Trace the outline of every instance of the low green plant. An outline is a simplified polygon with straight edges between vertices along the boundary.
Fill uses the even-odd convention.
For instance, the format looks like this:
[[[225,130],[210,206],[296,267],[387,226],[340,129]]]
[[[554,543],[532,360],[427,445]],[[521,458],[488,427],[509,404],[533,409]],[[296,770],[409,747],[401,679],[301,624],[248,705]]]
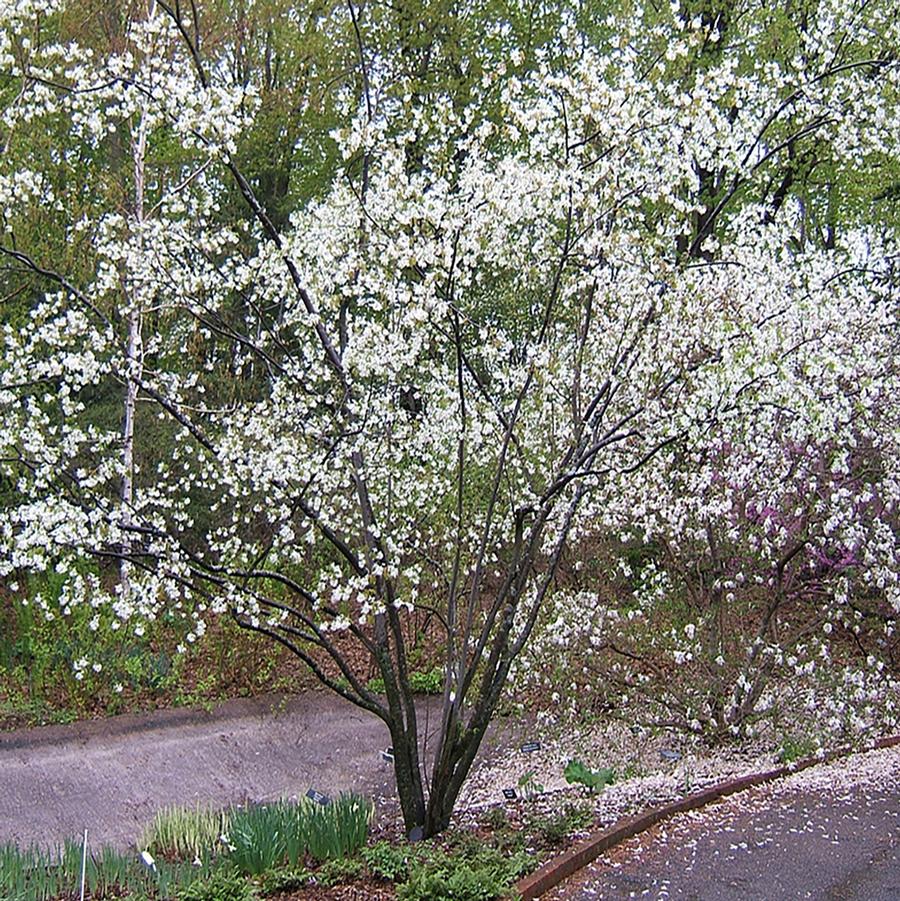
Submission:
[[[615,778],[615,771],[610,768],[603,768],[595,771],[590,769],[579,760],[572,758],[564,769],[564,776],[569,784],[577,783],[586,787],[591,794],[597,790],[601,789],[614,782]]]
[[[448,871],[434,871],[423,869],[414,870],[408,882],[398,888],[398,900],[403,901],[493,901],[507,891],[508,885],[503,875],[494,871],[473,868],[466,863]]]
[[[560,845],[573,833],[584,829],[593,823],[593,813],[590,808],[574,804],[567,804],[563,810],[547,816],[542,816],[535,819],[530,823],[530,828],[535,834],[537,841],[544,846],[554,847]]]
[[[458,845],[458,852],[450,855],[440,849],[428,847],[417,850],[415,859],[411,862],[409,879],[398,888],[398,900],[403,901],[491,901],[499,897],[510,898],[512,884],[519,876],[533,868],[534,860],[524,853],[510,855],[478,842],[460,841]]]
[[[807,736],[785,736],[782,742],[781,748],[779,756],[782,763],[787,764],[794,762],[813,755],[818,749],[817,743],[811,738]]]
[[[436,695],[441,694],[443,690],[444,680],[444,673],[442,667],[437,666],[428,671],[415,671],[411,673],[409,679],[411,689],[417,693]]]
[[[287,805],[275,804],[271,805],[255,805],[235,812],[227,833],[227,841],[230,859],[240,872],[251,875],[258,875],[284,862],[287,856],[286,837],[288,833],[297,834],[300,828]],[[294,858],[290,863],[297,863]]]
[[[534,797],[539,794],[543,793],[544,789],[543,785],[537,781],[536,775],[533,771],[529,771],[519,778],[517,785],[526,799]]]
[[[371,874],[377,878],[393,882],[399,882],[405,880],[408,875],[408,855],[404,849],[396,847],[385,841],[379,841],[373,845],[363,848],[361,852],[361,856]]]
[[[364,867],[361,859],[353,857],[345,857],[326,861],[314,874],[317,883],[329,887],[355,881],[362,876]]]
[[[166,807],[160,810],[140,837],[139,846],[157,856],[161,855],[191,861],[209,856],[218,845],[221,837],[229,832],[232,814],[229,809],[216,810],[198,807],[193,808],[177,807]]]
[[[323,806],[310,801],[305,805],[306,815],[304,825],[306,837],[306,851],[317,860],[322,861],[340,858],[354,854],[365,845],[373,810],[372,802],[352,793],[343,795]]]
[[[444,682],[444,670],[439,666],[427,671],[414,671],[409,674],[409,682],[411,690],[415,693],[437,695],[442,693]],[[385,682],[380,676],[369,680],[366,687],[374,693],[385,694]]]
[[[252,887],[245,878],[232,872],[220,871],[211,875],[208,879],[200,880],[181,890],[177,894],[177,901],[255,901],[256,895]]]
[[[296,891],[305,887],[309,882],[312,876],[312,872],[304,868],[291,868],[270,870],[262,874],[259,884],[259,895],[266,896],[291,891]]]
[[[492,807],[484,814],[483,821],[486,826],[495,831],[505,828],[509,826],[509,818],[506,810],[501,807]]]
[[[68,841],[54,851],[31,848],[23,851],[10,844],[0,846],[0,888],[3,901],[52,901],[79,896],[82,864],[82,844],[76,841]],[[204,867],[179,866],[160,862],[158,873],[150,873],[134,855],[123,854],[106,846],[87,855],[85,870],[85,889],[91,899],[108,899],[124,897],[141,898],[153,893],[154,897],[171,898],[177,889],[208,873]]]

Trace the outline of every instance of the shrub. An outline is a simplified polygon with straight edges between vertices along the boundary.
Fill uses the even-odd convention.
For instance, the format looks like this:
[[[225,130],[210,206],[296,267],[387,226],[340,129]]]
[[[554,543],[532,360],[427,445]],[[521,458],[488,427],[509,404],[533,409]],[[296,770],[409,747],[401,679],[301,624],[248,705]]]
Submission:
[[[306,886],[313,874],[308,870],[303,868],[293,868],[291,869],[283,869],[271,870],[263,874],[260,883],[260,894],[264,896],[290,891],[296,891]]]
[[[354,881],[363,874],[363,862],[356,858],[337,858],[325,862],[323,866],[315,873],[315,880],[322,885],[328,887]]]
[[[553,847],[563,843],[572,833],[585,828],[593,823],[593,814],[591,809],[568,803],[564,809],[553,815],[537,818],[531,823],[531,827],[542,845]]]
[[[409,674],[410,687],[414,693],[437,695],[443,691],[444,677],[443,669],[439,666],[427,671],[414,671]],[[366,684],[369,690],[376,693],[384,694],[385,690],[384,680],[380,677],[375,677]]]
[[[437,849],[425,849],[417,853],[418,860],[412,863],[409,880],[398,888],[398,898],[402,901],[490,901],[501,896],[507,897],[513,881],[533,867],[533,859],[525,853],[508,855],[479,843],[461,842],[461,853],[451,856]]]

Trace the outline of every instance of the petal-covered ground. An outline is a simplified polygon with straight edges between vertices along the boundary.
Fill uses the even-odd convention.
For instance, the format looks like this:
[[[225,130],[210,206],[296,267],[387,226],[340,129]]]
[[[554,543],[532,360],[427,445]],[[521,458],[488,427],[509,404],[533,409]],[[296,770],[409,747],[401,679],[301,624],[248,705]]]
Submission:
[[[896,747],[852,756],[734,796],[694,812],[678,815],[616,848],[550,894],[556,901],[581,899],[678,898],[702,901],[773,901],[777,899],[811,898],[832,901],[883,901],[900,898],[900,750]]]

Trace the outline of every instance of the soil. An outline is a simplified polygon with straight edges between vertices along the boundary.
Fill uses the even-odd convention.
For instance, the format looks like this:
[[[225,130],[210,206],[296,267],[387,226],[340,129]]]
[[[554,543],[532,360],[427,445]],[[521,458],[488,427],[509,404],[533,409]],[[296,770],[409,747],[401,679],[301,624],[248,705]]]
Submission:
[[[270,901],[393,901],[396,897],[396,892],[393,885],[376,882],[355,882],[355,883],[329,887],[309,886],[297,891],[270,896]]]

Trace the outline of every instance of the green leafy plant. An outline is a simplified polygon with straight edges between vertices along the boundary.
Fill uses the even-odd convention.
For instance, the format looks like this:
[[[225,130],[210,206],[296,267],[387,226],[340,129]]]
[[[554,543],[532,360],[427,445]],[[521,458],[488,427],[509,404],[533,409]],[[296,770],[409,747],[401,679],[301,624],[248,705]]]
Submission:
[[[577,783],[583,785],[592,793],[613,783],[615,779],[615,771],[610,768],[604,768],[594,771],[585,766],[580,760],[571,759],[565,768],[564,775],[569,784]]]
[[[496,831],[510,826],[508,814],[505,809],[501,807],[493,807],[484,814],[483,821],[491,830]]]
[[[205,880],[199,881],[178,892],[177,897],[178,901],[255,901],[256,896],[250,884],[242,877],[236,874],[220,871]]]
[[[340,796],[324,807],[309,801],[304,807],[306,814],[304,821],[307,852],[317,860],[335,859],[353,854],[365,845],[373,810],[372,802],[357,795],[351,793]]]
[[[537,781],[534,771],[529,771],[519,778],[517,785],[521,791],[525,798],[532,798],[539,794],[543,793],[544,789],[543,785]]]
[[[62,898],[73,898],[79,896],[82,862],[82,844],[76,841],[68,841],[53,851],[34,848],[20,850],[11,844],[0,845],[0,896],[5,901],[55,901]],[[179,890],[210,875],[207,865],[176,864],[160,861],[156,872],[152,873],[132,854],[124,854],[105,846],[88,854],[85,870],[85,888],[91,899],[132,898],[172,898]]]
[[[551,815],[537,818],[529,825],[541,845],[552,847],[562,844],[571,834],[587,827],[593,822],[593,812],[588,808],[573,804],[567,804],[563,810]]]
[[[454,854],[449,854],[441,849],[426,845],[418,848],[410,863],[410,876],[406,883],[398,887],[398,898],[402,901],[490,901],[498,897],[509,898],[512,884],[521,875],[534,867],[534,858],[526,853],[510,854],[485,845],[483,841],[470,841],[464,836],[457,840]]]
[[[419,694],[426,694],[437,695],[443,691],[444,677],[443,669],[439,666],[427,671],[414,671],[409,674],[409,682],[412,692]],[[366,687],[373,692],[383,694],[385,690],[385,684],[383,678],[375,677],[368,682]]]
[[[259,893],[263,896],[271,895],[289,891],[295,891],[303,888],[308,884],[312,876],[312,872],[304,868],[290,868],[270,870],[262,874],[259,884]]]
[[[305,798],[298,802],[281,802],[253,806],[233,812],[227,836],[229,858],[242,873],[257,875],[280,865],[296,866],[306,854],[319,861],[339,859],[353,854],[365,844],[372,808],[371,802],[353,794],[343,795],[326,805],[320,805]]]
[[[357,858],[336,858],[325,862],[314,874],[317,882],[322,885],[328,887],[354,881],[363,875],[363,862]]]
[[[785,736],[782,742],[779,757],[782,763],[787,764],[813,755],[819,747],[815,740],[806,736]]]
[[[393,882],[405,880],[408,874],[408,855],[405,850],[394,846],[385,841],[380,841],[375,844],[362,849],[361,856],[371,874],[378,878]]]

